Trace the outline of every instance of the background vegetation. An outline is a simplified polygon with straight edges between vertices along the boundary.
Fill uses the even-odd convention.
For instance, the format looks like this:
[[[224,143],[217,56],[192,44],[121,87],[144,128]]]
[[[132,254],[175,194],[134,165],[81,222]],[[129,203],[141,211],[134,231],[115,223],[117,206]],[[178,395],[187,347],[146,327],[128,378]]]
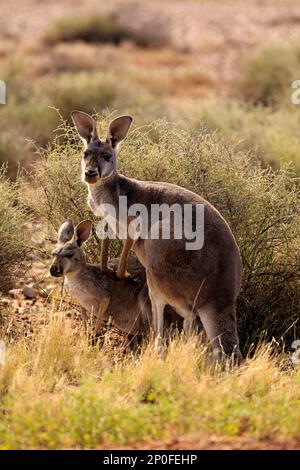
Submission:
[[[26,219],[25,212],[18,206],[16,197],[17,193],[13,184],[8,181],[4,166],[0,170],[0,258],[0,290],[6,290],[12,286],[13,281],[16,280],[16,276],[24,264],[27,250],[26,245],[27,239],[25,231],[26,230],[25,221]]]

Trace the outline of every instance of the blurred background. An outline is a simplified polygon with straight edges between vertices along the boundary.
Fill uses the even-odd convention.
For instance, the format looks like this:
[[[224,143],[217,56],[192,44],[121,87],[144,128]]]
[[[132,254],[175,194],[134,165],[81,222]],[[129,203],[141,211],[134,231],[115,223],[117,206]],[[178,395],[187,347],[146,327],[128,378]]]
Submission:
[[[33,141],[40,146],[46,146],[54,138],[53,130],[60,124],[57,108],[65,120],[69,119],[70,111],[75,108],[90,112],[108,110],[120,113],[133,113],[137,125],[163,117],[196,129],[205,125],[209,132],[218,130],[227,141],[238,141],[241,149],[255,148],[260,159],[276,167],[291,161],[300,169],[299,106],[291,104],[291,83],[300,77],[300,2],[293,0],[143,0],[136,1],[118,0],[12,0],[8,2],[0,0],[0,79],[7,83],[7,105],[0,105],[0,162],[8,162],[10,176],[14,178],[19,161],[27,166],[35,157]]]

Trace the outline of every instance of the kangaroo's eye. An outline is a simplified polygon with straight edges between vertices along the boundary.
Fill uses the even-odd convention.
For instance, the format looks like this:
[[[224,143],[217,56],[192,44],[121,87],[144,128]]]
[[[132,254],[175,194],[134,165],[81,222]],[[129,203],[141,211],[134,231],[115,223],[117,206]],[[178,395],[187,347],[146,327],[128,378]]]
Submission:
[[[103,157],[105,161],[109,161],[111,159],[111,155],[109,154],[104,154]]]
[[[89,156],[89,152],[87,151],[85,151],[83,155],[84,159],[87,159]]]
[[[65,257],[69,258],[73,257],[73,253],[69,253],[65,255]]]

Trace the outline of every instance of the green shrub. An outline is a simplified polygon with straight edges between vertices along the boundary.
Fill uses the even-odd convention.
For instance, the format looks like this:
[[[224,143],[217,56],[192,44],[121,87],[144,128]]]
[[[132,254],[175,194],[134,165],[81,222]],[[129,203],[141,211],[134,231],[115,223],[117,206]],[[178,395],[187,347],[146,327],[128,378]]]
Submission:
[[[82,72],[75,75],[66,73],[62,74],[58,77],[52,78],[45,83],[45,91],[50,105],[59,108],[65,118],[69,118],[72,110],[77,109],[81,109],[87,112],[93,113],[96,106],[102,108],[108,107],[112,109],[116,108],[121,109],[132,108],[145,105],[149,100],[148,94],[140,87],[131,81],[124,78],[120,78],[117,73],[107,72],[100,72],[88,73]]]
[[[37,93],[33,93],[33,95],[27,100],[21,103],[17,103],[17,100],[12,99],[6,106],[6,118],[9,124],[15,128],[15,133],[17,132],[23,143],[24,148],[29,147],[25,140],[33,140],[39,145],[47,145],[50,139],[51,141],[54,135],[53,130],[58,126],[60,121],[58,113],[54,109],[50,109],[50,102],[47,96],[41,96]]]
[[[32,139],[41,145],[47,144],[49,140],[53,138],[53,131],[59,123],[58,114],[48,108],[51,104],[45,92],[44,82],[37,78],[34,85],[30,76],[28,63],[25,63],[22,59],[18,60],[14,58],[6,61],[3,65],[4,78],[9,84],[8,91],[7,104],[0,108],[0,122],[2,128],[7,135],[12,134],[15,144],[21,141],[20,150],[16,154],[22,153],[22,146],[24,155],[21,160],[26,161],[28,146],[25,139]]]
[[[17,173],[19,165],[28,161],[30,157],[30,146],[20,134],[14,129],[2,129],[0,136],[0,168],[4,163],[7,167],[7,173],[9,177],[14,178]]]
[[[145,105],[149,106],[149,112],[156,107],[151,102],[151,94],[142,84],[140,85],[132,80],[130,75],[120,78],[117,73],[107,72],[82,72],[78,73],[64,73],[54,76],[38,79],[39,87],[32,87],[28,80],[24,78],[24,84],[14,91],[5,107],[0,109],[0,120],[8,131],[4,130],[0,139],[0,161],[5,158],[6,148],[13,158],[27,156],[26,150],[28,146],[25,139],[34,140],[38,145],[46,146],[53,137],[53,131],[60,123],[59,114],[53,108],[58,108],[64,117],[69,119],[71,111],[78,108],[93,113],[95,106],[102,108],[121,109],[127,112],[139,107],[143,109]]]
[[[8,290],[17,272],[23,265],[25,258],[26,251],[25,247],[26,241],[26,237],[23,211],[17,205],[17,192],[15,186],[7,180],[6,173],[3,165],[0,169],[0,291]]]
[[[10,177],[15,177],[19,164],[27,163],[31,156],[31,148],[25,137],[33,137],[31,134],[26,132],[29,123],[28,119],[20,119],[22,111],[30,96],[32,90],[27,81],[23,81],[24,67],[24,63],[22,59],[12,58],[1,63],[1,78],[5,80],[9,85],[7,92],[8,93],[6,106],[0,106],[0,124],[1,128],[0,141],[0,168],[4,163],[7,167],[7,172]],[[35,131],[37,131],[37,127],[35,122]]]
[[[110,42],[118,44],[122,38],[123,35],[118,26],[114,15],[105,15],[89,14],[87,15],[72,15],[58,18],[44,35],[44,42],[48,44],[52,45],[58,42],[70,42],[79,40],[91,43],[94,42]]]
[[[240,336],[244,347],[257,340],[264,331],[270,337],[280,338],[298,318],[300,305],[299,276],[299,196],[293,174],[284,169],[277,171],[262,168],[252,152],[245,153],[204,130],[186,130],[163,121],[158,121],[132,133],[119,152],[119,170],[129,176],[140,179],[169,181],[181,185],[202,195],[218,208],[228,221],[236,237],[241,250],[244,268],[243,284],[238,311]],[[68,132],[70,142],[64,146],[58,145],[51,151],[45,153],[34,177],[35,189],[27,196],[29,205],[42,216],[51,229],[55,231],[64,219],[71,217],[77,221],[91,215],[86,203],[86,189],[80,181],[80,168],[81,146],[70,128]],[[99,251],[97,247],[97,252],[89,251],[93,259]]]
[[[265,165],[270,164],[274,167],[279,167],[286,164],[292,163],[299,175],[300,171],[300,149],[299,116],[298,107],[291,104],[276,109],[260,106],[255,106],[236,101],[209,99],[196,102],[176,112],[176,118],[184,116],[186,125],[199,130],[204,124],[212,132],[219,131],[225,139],[233,143],[239,142],[239,148],[247,151],[255,148],[257,155]]]
[[[291,89],[291,85],[292,81],[298,78],[300,70],[300,62],[295,49],[282,46],[274,46],[263,48],[247,61],[244,67],[240,81],[240,92],[245,99],[255,104],[261,104],[266,106],[271,105],[275,105],[285,100],[290,103]]]
[[[118,44],[122,41],[129,40],[142,47],[160,47],[169,43],[170,39],[169,34],[168,19],[162,16],[149,11],[145,12],[143,8],[135,7],[135,15],[142,13],[140,22],[136,21],[132,22],[132,6],[124,5],[121,11],[114,14],[102,14],[70,15],[57,19],[50,27],[43,36],[43,40],[45,44],[52,45],[61,42],[66,42],[83,41],[89,43],[109,43]]]

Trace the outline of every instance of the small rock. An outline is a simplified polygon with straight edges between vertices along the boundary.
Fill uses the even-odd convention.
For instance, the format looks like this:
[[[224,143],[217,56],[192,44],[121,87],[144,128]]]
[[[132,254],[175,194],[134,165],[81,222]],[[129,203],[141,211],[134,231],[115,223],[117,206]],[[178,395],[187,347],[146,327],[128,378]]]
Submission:
[[[30,299],[35,299],[37,296],[38,295],[36,290],[33,287],[26,285],[23,288],[23,294],[25,298]]]

